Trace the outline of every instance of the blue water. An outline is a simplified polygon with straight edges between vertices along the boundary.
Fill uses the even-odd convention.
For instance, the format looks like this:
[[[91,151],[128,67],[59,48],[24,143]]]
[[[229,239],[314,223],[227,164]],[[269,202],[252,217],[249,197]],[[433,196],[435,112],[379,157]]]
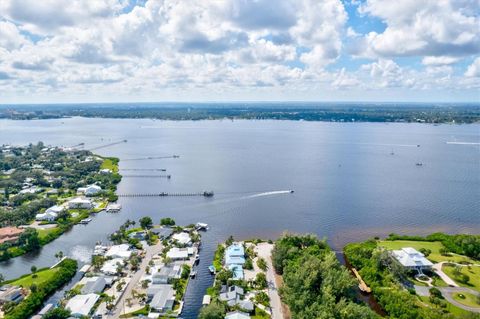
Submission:
[[[207,222],[211,229],[205,234],[198,279],[193,280],[187,290],[184,318],[195,318],[202,296],[211,279],[206,268],[210,263],[216,245],[232,235],[239,239],[256,237],[275,238],[285,231],[314,233],[321,237],[326,236],[333,247],[340,250],[346,242],[364,240],[373,236],[384,236],[392,232],[421,235],[439,231],[454,233],[480,233],[480,145],[448,145],[447,141],[480,143],[480,125],[450,125],[300,122],[286,121],[207,121],[187,122],[71,118],[59,120],[17,121],[0,120],[0,143],[23,144],[39,141],[54,145],[73,145],[84,142],[88,148],[124,139],[129,142],[98,150],[98,154],[120,157],[120,168],[166,168],[172,179],[125,177],[119,185],[118,193],[186,192],[215,191],[215,197],[120,198],[123,210],[117,214],[98,214],[89,225],[79,225],[35,254],[16,258],[0,265],[0,272],[9,279],[30,271],[31,264],[40,267],[54,264],[56,252],[61,251],[83,262],[88,262],[95,242],[104,239],[128,218],[136,220],[149,214],[157,221],[166,216],[172,217],[180,224]],[[129,161],[125,159],[161,156],[179,154],[181,158]],[[294,189],[294,194],[273,192]],[[420,161],[424,166],[415,166]]]

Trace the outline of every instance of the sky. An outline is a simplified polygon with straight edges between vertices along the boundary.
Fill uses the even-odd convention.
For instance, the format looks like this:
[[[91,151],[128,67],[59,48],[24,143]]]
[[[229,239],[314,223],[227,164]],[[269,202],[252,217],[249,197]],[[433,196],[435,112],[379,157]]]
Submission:
[[[329,101],[480,102],[480,0],[189,0],[0,0],[0,104],[20,103],[157,102],[172,101]]]

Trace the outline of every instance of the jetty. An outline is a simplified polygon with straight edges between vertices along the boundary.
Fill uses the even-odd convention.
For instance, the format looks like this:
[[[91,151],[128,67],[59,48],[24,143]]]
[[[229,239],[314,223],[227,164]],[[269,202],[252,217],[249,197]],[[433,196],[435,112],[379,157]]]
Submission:
[[[363,280],[359,273],[358,272],[355,268],[352,268],[352,270],[354,274],[358,280],[359,281],[359,285],[358,286],[361,291],[367,293],[371,293],[371,288],[367,286],[367,285]]]
[[[132,174],[128,174],[126,175],[122,175],[122,177],[133,178],[165,178],[170,179],[171,177],[171,175],[150,175]]]
[[[118,197],[156,197],[177,196],[196,196],[213,197],[215,192],[211,191],[203,191],[205,192],[191,193],[169,193],[165,192],[157,193],[142,193],[122,194],[118,194]]]

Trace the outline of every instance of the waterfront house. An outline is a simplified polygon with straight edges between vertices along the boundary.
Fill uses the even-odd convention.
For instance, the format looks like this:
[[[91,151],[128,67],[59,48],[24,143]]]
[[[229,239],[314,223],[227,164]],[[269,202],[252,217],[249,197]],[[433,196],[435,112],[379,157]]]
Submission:
[[[393,250],[392,255],[396,261],[406,268],[412,270],[416,270],[421,271],[427,269],[432,269],[433,263],[428,260],[423,254],[415,249],[410,247],[406,247],[399,250]]]
[[[102,191],[102,188],[100,186],[93,184],[88,186],[79,188],[77,189],[77,193],[79,193],[83,194],[87,196],[94,196],[98,194]]]
[[[186,248],[181,248],[173,247],[167,252],[166,256],[172,260],[185,260],[189,258],[188,249]]]
[[[152,283],[155,284],[166,284],[171,283],[173,279],[176,279],[181,277],[182,268],[180,264],[173,264],[175,265],[170,265],[162,267],[160,270],[152,275]]]
[[[71,315],[75,317],[80,318],[84,316],[88,316],[97,301],[100,297],[99,295],[91,293],[92,294],[81,295],[77,295],[70,299],[66,304],[65,308],[71,311]]]
[[[146,239],[146,232],[142,231],[136,231],[138,232],[133,232],[128,235],[129,238],[136,239],[142,241]]]
[[[5,285],[5,286],[0,287],[0,305],[7,303],[13,302],[14,303],[18,303],[24,299],[24,297],[22,293],[22,289],[20,287],[16,286]]]
[[[105,254],[106,257],[116,258],[127,259],[131,257],[132,252],[130,249],[129,245],[125,244],[121,244],[119,245],[115,245],[110,247]]]
[[[123,267],[125,263],[124,264],[124,259],[120,258],[117,258],[113,259],[105,261],[101,269],[100,270],[103,274],[110,275],[115,275],[117,274],[117,270],[119,266]]]
[[[244,279],[243,265],[245,264],[245,253],[243,245],[240,243],[234,243],[228,247],[225,252],[225,266],[233,272],[233,279]]]
[[[166,227],[156,227],[149,230],[154,234],[157,235],[160,240],[163,240],[168,238],[172,235],[173,231],[173,229]]]
[[[104,168],[106,169],[100,169],[99,173],[101,174],[108,175],[106,174],[111,174],[112,172],[112,170],[110,169]]]
[[[219,295],[219,300],[224,301],[231,307],[237,306],[244,310],[249,311],[249,312],[254,310],[254,304],[249,300],[244,299],[244,291],[242,287],[236,286],[232,286],[223,290]]]
[[[191,238],[189,234],[185,232],[179,232],[181,233],[177,233],[172,236],[172,239],[182,245],[190,245],[191,243]]]
[[[44,212],[46,213],[42,213],[36,214],[35,220],[40,221],[46,221],[51,222],[55,221],[58,217],[58,214],[54,212],[48,212],[50,213]]]
[[[63,206],[55,205],[53,206],[52,206],[45,211],[45,213],[54,213],[58,214],[64,211],[66,209]]]
[[[76,198],[71,200],[67,203],[69,209],[89,209],[93,208],[93,204],[92,203],[89,199],[78,197]]]
[[[7,242],[16,242],[21,234],[25,231],[24,230],[16,227],[2,227],[4,228],[0,228],[0,244]]]
[[[89,278],[89,279],[81,289],[81,293],[85,295],[88,294],[94,293],[98,294],[103,292],[103,291],[107,285],[107,282],[104,277],[92,277],[94,278]]]
[[[150,302],[150,307],[152,311],[160,313],[165,313],[172,310],[174,305],[175,299],[175,292],[173,289],[172,285],[156,285],[155,290],[156,291],[152,298]]]
[[[225,319],[249,319],[250,317],[250,315],[246,313],[239,311],[233,311],[235,312],[230,312],[226,314]]]

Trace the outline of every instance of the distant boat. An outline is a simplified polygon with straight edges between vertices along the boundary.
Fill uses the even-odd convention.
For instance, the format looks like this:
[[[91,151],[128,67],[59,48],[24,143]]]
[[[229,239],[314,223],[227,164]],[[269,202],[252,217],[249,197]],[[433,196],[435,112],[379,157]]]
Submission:
[[[423,163],[419,162],[418,163],[417,161],[416,166],[423,166]]]
[[[290,193],[294,193],[294,190],[290,190]]]
[[[211,264],[208,268],[211,274],[214,275],[216,272],[216,270],[214,266],[212,265]]]
[[[87,224],[93,220],[90,218],[85,218],[87,219],[83,219],[78,223],[83,224],[85,224],[83,225]]]
[[[201,223],[199,222],[197,223],[196,224],[196,229],[199,230],[203,230],[205,231],[209,229],[208,226],[209,225],[205,223]]]
[[[190,278],[192,278],[192,279],[196,277],[197,272],[195,270],[190,273]]]

